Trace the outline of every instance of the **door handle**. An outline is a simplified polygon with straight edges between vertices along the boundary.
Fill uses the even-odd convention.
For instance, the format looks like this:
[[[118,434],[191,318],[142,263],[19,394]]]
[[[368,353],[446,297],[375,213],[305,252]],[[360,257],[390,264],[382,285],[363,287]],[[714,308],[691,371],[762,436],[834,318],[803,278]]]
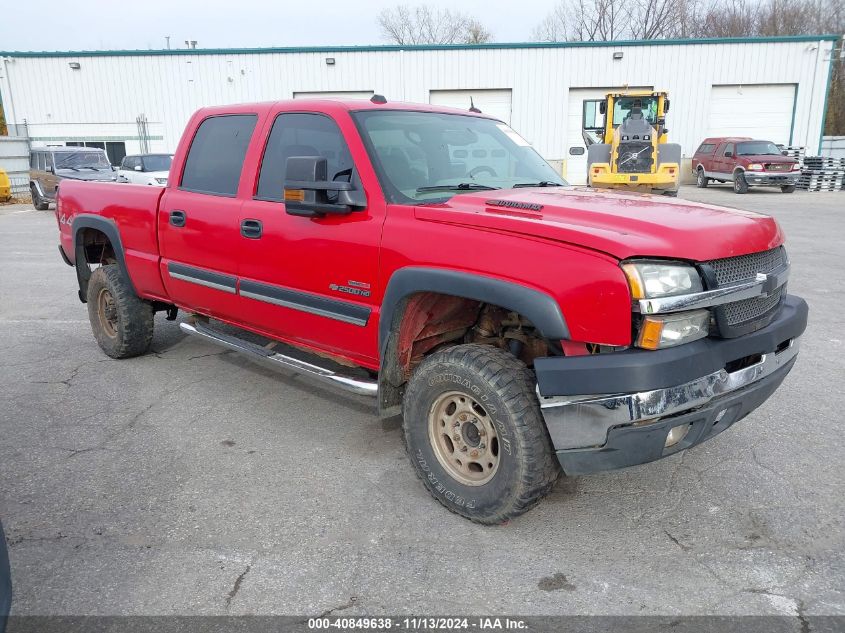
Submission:
[[[246,219],[241,222],[241,233],[243,237],[250,239],[257,239],[261,238],[263,229],[261,221],[252,219]]]
[[[171,210],[169,217],[169,222],[172,226],[177,227],[184,227],[186,223],[186,215],[185,211],[181,210]]]

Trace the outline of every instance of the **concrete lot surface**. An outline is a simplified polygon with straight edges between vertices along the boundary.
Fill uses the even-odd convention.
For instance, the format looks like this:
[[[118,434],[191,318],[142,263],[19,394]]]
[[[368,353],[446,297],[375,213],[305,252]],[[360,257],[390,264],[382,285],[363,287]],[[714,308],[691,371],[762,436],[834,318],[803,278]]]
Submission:
[[[769,402],[735,427],[692,451],[651,464],[606,474],[560,480],[553,494],[530,513],[501,527],[479,527],[444,510],[425,492],[405,457],[398,420],[381,423],[366,408],[183,335],[177,325],[157,315],[153,354],[117,362],[105,357],[92,338],[85,306],[76,299],[75,272],[59,260],[55,214],[21,206],[0,206],[0,511],[8,538],[15,590],[13,614],[379,614],[383,613],[546,614],[845,614],[845,564],[843,464],[845,341],[845,194],[757,190],[740,197],[726,188],[682,189],[681,197],[772,213],[786,230],[793,269],[790,291],[808,299],[812,318],[795,369]]]

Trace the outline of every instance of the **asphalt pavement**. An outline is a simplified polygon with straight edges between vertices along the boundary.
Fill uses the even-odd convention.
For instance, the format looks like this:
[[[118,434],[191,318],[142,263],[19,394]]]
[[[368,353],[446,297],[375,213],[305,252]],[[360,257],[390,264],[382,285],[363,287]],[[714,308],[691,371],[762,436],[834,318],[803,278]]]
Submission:
[[[682,197],[770,213],[784,226],[793,267],[789,290],[810,302],[810,322],[796,366],[779,391],[750,417],[700,447],[655,463],[604,474],[561,479],[551,496],[529,513],[501,527],[478,526],[444,510],[424,491],[405,455],[398,420],[380,422],[366,407],[182,334],[177,325],[158,314],[152,353],[119,362],[105,357],[92,338],[85,306],[77,300],[75,273],[58,258],[55,214],[23,205],[0,206],[0,514],[7,533],[14,586],[13,614],[445,614],[718,614],[845,615],[843,537],[843,378],[845,374],[845,194],[754,190],[741,197],[726,188],[682,189]]]

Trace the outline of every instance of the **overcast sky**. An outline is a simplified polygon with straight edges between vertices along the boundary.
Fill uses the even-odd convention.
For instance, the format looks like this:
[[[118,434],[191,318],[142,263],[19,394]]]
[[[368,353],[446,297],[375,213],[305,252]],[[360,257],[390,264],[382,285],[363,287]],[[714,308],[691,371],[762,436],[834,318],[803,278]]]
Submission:
[[[156,49],[165,48],[165,36],[171,36],[171,47],[183,47],[186,39],[198,40],[198,48],[230,47],[305,46],[375,44],[385,43],[375,19],[381,9],[403,3],[382,0],[215,0],[44,0],[25,2],[2,0],[0,4],[0,51],[29,50]],[[450,2],[426,2],[432,6],[454,8],[479,18],[493,33],[496,42],[528,41],[533,28],[555,5],[556,0],[454,0]],[[404,4],[414,5],[420,3],[412,0]]]

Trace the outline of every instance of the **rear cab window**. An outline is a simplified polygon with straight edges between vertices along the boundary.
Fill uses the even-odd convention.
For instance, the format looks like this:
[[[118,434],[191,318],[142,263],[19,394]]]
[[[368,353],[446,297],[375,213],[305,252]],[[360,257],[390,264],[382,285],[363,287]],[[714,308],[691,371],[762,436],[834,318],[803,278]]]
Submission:
[[[254,114],[238,114],[212,116],[202,121],[192,141],[185,163],[180,185],[180,189],[192,192],[228,197],[236,197],[246,154],[258,117]]]
[[[696,151],[696,155],[712,155],[717,145],[714,143],[702,143]]]

